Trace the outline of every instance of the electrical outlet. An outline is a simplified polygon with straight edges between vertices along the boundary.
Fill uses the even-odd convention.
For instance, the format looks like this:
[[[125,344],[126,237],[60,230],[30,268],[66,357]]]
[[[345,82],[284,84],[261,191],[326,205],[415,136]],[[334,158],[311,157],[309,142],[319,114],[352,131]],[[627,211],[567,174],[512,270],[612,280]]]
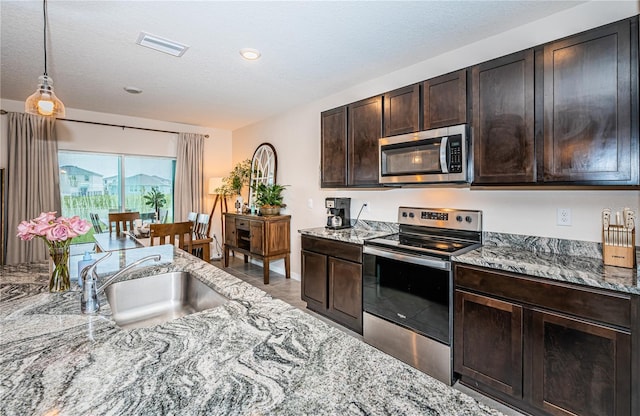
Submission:
[[[309,209],[313,209],[313,199],[311,198],[309,198],[307,202],[307,206]]]
[[[571,210],[568,208],[558,208],[557,211],[557,225],[562,226],[571,226]]]

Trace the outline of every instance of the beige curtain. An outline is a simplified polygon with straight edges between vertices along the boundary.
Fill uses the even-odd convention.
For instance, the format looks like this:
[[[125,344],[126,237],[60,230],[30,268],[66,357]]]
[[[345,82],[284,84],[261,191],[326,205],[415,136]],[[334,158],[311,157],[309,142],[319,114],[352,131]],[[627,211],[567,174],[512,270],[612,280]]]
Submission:
[[[202,212],[203,202],[205,197],[204,190],[204,180],[203,176],[204,166],[204,135],[189,133],[179,133],[176,167],[176,173],[174,197],[174,221],[186,221],[188,212]]]
[[[7,190],[7,238],[6,245],[7,251],[6,264],[45,261],[48,257],[45,243],[38,238],[26,243],[16,237],[18,224],[22,221],[36,218],[41,212],[56,211],[61,215],[61,211],[57,147],[57,141],[55,133],[55,119],[20,113],[9,113],[8,141]]]

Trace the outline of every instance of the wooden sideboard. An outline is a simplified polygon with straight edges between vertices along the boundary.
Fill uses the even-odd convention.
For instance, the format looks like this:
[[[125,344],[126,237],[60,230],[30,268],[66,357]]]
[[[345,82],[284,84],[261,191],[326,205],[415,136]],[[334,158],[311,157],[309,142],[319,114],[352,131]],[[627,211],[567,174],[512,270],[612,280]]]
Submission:
[[[230,251],[243,253],[245,264],[250,256],[263,261],[263,269],[264,283],[269,284],[269,264],[271,260],[284,259],[285,265],[285,277],[290,279],[290,215],[261,216],[246,214],[224,213],[225,232],[224,251],[224,266],[228,268]]]

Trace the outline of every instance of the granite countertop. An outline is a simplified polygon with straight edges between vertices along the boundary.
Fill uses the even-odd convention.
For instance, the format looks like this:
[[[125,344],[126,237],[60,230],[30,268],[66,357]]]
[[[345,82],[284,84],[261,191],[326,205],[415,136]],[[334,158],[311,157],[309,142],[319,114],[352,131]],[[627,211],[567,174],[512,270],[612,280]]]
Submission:
[[[453,261],[473,265],[549,279],[562,282],[632,294],[640,294],[640,286],[638,282],[638,268],[633,269],[604,265],[601,257],[597,257],[600,249],[598,243],[574,242],[570,240],[558,240],[535,237],[523,237],[517,241],[518,236],[506,235],[510,241],[495,241],[496,234],[482,247],[452,258]],[[550,241],[554,246],[549,246]]]
[[[360,220],[353,227],[340,229],[331,229],[324,227],[319,227],[299,230],[299,234],[310,236],[363,245],[365,240],[376,238],[396,233],[398,232],[398,225],[393,223]]]
[[[104,274],[153,252],[162,254],[161,264],[145,263],[125,279],[178,270],[187,271],[230,299],[227,304],[149,328],[121,329],[110,319],[110,308],[101,294],[101,312],[93,316],[80,314],[80,293],[74,283],[72,291],[51,295],[47,290],[48,271],[46,263],[0,267],[0,347],[0,415],[78,415],[82,414],[193,415],[303,414],[499,415],[497,411],[342,332],[207,263],[171,246],[161,246],[118,252],[96,268]]]

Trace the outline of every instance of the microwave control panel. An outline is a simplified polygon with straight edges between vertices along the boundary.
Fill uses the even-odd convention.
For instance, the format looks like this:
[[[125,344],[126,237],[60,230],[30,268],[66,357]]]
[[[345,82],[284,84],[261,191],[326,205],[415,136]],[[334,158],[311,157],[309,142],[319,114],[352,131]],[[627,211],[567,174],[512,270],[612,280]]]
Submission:
[[[460,135],[457,135],[449,137],[448,148],[449,152],[449,172],[454,173],[462,173],[462,139]]]

